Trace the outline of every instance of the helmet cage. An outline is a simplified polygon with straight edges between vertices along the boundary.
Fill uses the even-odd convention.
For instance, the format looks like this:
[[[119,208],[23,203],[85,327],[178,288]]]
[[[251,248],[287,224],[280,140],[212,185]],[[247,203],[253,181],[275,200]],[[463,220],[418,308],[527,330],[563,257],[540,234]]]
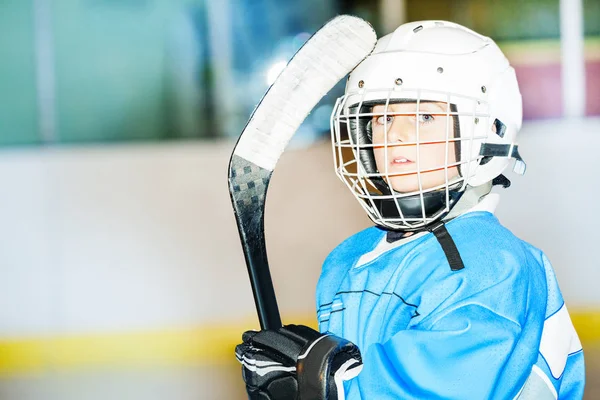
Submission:
[[[503,134],[505,128],[499,120],[491,122],[487,102],[459,94],[409,88],[350,90],[337,100],[332,113],[331,127],[335,172],[352,192],[368,215],[376,224],[392,229],[409,231],[421,229],[446,216],[465,190],[470,177],[474,175],[483,157],[480,153],[481,144],[486,142],[490,129]],[[389,141],[392,123],[388,123],[389,117],[414,118],[414,128],[410,134],[412,140]],[[410,164],[413,168],[391,166],[389,153],[400,147],[417,157]],[[424,116],[442,119],[446,123],[442,136],[438,122],[437,137],[432,138],[423,124]],[[443,147],[444,159],[431,164],[431,159],[425,155],[433,148],[437,146],[437,155]],[[393,187],[399,183],[413,181],[418,184],[410,190],[398,190]],[[378,138],[374,141],[373,131],[373,121],[381,121]],[[415,106],[405,106],[402,111],[394,110],[393,104],[411,103]],[[383,158],[383,166],[377,166],[375,151]],[[432,185],[429,177],[435,175],[443,181]],[[426,103],[436,103],[439,110],[434,113]],[[382,106],[375,113],[374,106]]]

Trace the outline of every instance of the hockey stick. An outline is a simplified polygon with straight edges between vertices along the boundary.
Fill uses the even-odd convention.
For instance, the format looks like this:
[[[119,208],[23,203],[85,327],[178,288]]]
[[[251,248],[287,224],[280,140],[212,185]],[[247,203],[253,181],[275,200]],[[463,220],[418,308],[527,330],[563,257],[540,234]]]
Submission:
[[[258,104],[241,134],[230,159],[228,180],[229,190],[247,266],[261,329],[275,329],[282,326],[268,264],[264,233],[264,212],[266,193],[272,172],[285,147],[304,119],[323,96],[373,50],[376,42],[376,34],[368,23],[357,17],[342,15],[331,20],[311,37],[294,56]]]

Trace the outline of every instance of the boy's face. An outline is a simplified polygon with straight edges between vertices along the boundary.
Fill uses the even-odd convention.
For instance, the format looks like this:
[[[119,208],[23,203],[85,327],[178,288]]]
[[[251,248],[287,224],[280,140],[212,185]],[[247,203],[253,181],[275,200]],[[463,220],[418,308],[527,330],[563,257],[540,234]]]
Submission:
[[[454,139],[454,126],[452,116],[447,116],[447,102],[420,102],[419,107],[420,115],[416,115],[417,103],[409,103],[389,104],[387,117],[383,116],[385,105],[378,105],[373,107],[373,113],[382,115],[372,117],[372,136],[374,147],[374,155],[378,170],[382,174],[390,174],[390,183],[395,191],[403,193],[412,192],[420,190],[417,172],[417,123],[419,127],[419,165],[421,184],[423,190],[446,184],[446,174],[443,166],[456,163],[455,141],[449,141],[446,145],[446,139]],[[448,182],[459,175],[457,167],[448,167]],[[387,122],[387,150],[384,146]]]

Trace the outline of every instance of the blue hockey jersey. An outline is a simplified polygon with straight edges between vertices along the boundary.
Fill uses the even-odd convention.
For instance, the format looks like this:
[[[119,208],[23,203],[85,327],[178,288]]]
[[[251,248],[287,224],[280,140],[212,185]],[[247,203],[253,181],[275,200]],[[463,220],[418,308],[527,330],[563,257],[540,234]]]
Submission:
[[[343,242],[326,258],[317,289],[317,313],[320,330],[348,339],[360,347],[364,365],[359,376],[344,383],[346,399],[537,399],[582,399],[584,383],[584,365],[581,345],[570,319],[550,263],[542,251],[519,239],[501,225],[490,211],[473,211],[459,216],[446,224],[465,265],[463,270],[452,271],[441,247],[432,233],[423,233],[392,243],[386,242],[386,232],[376,227],[368,228]]]

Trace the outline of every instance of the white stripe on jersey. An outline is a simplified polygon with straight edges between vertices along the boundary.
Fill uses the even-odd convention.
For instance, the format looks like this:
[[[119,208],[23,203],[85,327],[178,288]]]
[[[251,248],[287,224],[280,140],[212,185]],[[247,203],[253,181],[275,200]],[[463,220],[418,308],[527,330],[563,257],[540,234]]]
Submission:
[[[554,314],[545,320],[542,335],[539,351],[546,361],[554,378],[559,379],[565,368],[568,356],[581,350],[582,346],[571,320],[565,304]]]

